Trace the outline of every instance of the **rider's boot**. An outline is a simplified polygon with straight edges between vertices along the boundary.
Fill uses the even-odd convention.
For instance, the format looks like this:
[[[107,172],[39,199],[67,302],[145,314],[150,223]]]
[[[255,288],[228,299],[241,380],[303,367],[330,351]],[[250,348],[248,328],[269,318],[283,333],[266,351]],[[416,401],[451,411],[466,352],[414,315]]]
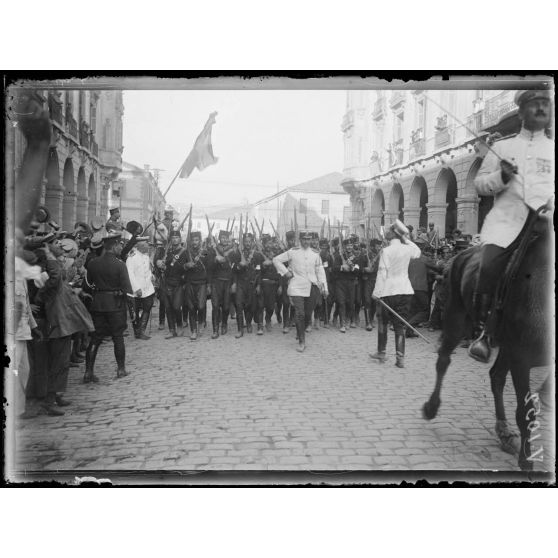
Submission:
[[[487,363],[490,358],[491,351],[486,330],[486,325],[492,304],[492,295],[485,293],[480,294],[475,293],[473,300],[475,321],[473,327],[473,341],[469,347],[468,352],[469,356],[480,362]]]

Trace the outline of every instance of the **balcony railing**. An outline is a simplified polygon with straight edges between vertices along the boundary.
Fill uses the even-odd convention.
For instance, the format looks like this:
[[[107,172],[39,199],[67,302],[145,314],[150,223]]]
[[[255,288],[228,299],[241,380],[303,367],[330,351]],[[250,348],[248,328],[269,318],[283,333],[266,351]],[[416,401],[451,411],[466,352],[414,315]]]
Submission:
[[[84,147],[89,150],[90,148],[90,135],[88,131],[81,127],[80,132],[80,144]]]
[[[55,98],[55,96],[49,93],[48,98],[48,105],[51,119],[61,125],[63,124],[62,104],[59,100]]]
[[[375,120],[379,120],[383,118],[385,116],[386,110],[386,99],[382,97],[375,102],[374,107],[372,114],[372,118]]]
[[[410,144],[410,154],[411,158],[414,158],[425,155],[425,138],[421,138],[416,140]]]
[[[468,129],[467,131],[470,136],[478,134],[482,130],[483,126],[483,110],[473,114],[467,117],[466,124]]]

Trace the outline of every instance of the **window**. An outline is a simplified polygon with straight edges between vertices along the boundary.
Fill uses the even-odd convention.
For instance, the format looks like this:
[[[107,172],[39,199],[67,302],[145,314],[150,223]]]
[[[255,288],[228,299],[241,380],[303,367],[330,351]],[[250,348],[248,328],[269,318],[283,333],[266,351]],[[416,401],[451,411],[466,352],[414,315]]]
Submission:
[[[348,225],[351,221],[352,212],[351,210],[351,206],[345,206],[343,209],[343,223],[344,225]]]
[[[421,129],[424,130],[425,118],[425,109],[426,107],[424,98],[417,100],[417,112],[416,110],[417,116],[417,129]]]
[[[326,215],[330,214],[329,213],[329,200],[322,200],[321,207],[321,214]]]
[[[403,138],[403,129],[404,115],[403,111],[399,112],[400,113],[395,114],[395,124],[394,128],[395,136],[394,138],[395,142],[396,142]]]
[[[299,202],[299,211],[301,214],[305,214],[307,212],[307,208],[308,200],[306,199],[301,198]]]

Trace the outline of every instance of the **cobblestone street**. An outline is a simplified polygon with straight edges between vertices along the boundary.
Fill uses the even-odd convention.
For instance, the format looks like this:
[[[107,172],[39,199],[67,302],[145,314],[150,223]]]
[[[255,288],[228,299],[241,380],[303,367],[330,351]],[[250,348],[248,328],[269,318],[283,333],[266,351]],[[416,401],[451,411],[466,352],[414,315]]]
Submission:
[[[19,474],[41,471],[90,470],[289,470],[426,470],[517,471],[516,457],[500,451],[494,431],[495,421],[487,365],[479,365],[466,356],[466,349],[458,348],[445,380],[440,413],[431,423],[421,418],[421,406],[429,396],[435,381],[435,343],[439,334],[421,331],[434,342],[431,346],[419,339],[407,339],[406,369],[395,368],[393,332],[388,339],[389,361],[383,365],[372,363],[367,354],[376,350],[376,330],[351,329],[344,335],[335,329],[320,329],[307,335],[307,351],[301,355],[295,351],[294,329],[286,336],[275,322],[272,332],[260,337],[254,333],[235,340],[236,327],[231,319],[227,335],[211,341],[209,326],[195,343],[187,337],[165,340],[166,331],[158,331],[154,318],[150,342],[126,337],[128,377],[117,380],[111,341],[102,345],[95,369],[101,383],[82,385],[83,366],[71,369],[67,398],[73,402],[63,417],[42,416],[16,424],[16,468]],[[553,415],[544,407],[541,416],[545,462],[535,464],[535,470],[553,470]],[[508,419],[515,431],[515,398],[510,377],[504,390]],[[536,390],[549,370],[533,369],[532,386]]]

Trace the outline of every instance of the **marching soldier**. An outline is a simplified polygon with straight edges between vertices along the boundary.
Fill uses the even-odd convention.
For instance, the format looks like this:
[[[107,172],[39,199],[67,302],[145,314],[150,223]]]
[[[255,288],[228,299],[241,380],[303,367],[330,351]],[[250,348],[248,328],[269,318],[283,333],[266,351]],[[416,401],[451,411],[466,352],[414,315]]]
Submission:
[[[372,296],[373,291],[375,286],[378,269],[379,259],[379,253],[381,245],[381,241],[377,239],[370,239],[369,255],[364,254],[361,281],[361,289],[363,300],[366,330],[371,332],[373,328],[373,322],[376,311],[376,304]]]
[[[98,378],[94,374],[94,366],[98,349],[105,337],[112,337],[117,365],[117,379],[128,375],[125,366],[125,351],[124,334],[127,324],[127,309],[126,298],[132,291],[126,264],[118,259],[124,243],[119,232],[111,231],[103,240],[103,254],[90,260],[87,270],[86,280],[92,291],[92,300],[90,310],[95,330],[91,335],[91,340],[86,352],[84,383],[98,382]]]
[[[287,277],[288,282],[288,294],[291,298],[295,311],[295,321],[299,345],[296,350],[302,353],[305,349],[305,330],[311,323],[313,310],[317,299],[321,293],[327,297],[327,285],[326,278],[320,255],[310,248],[311,234],[307,231],[300,233],[300,247],[294,247],[274,258],[273,262],[280,275]],[[283,264],[289,263],[289,269]]]
[[[257,299],[261,294],[261,266],[263,262],[263,255],[255,250],[252,233],[244,233],[242,244],[232,256],[234,280],[236,296],[236,314],[238,331],[235,337],[240,338],[244,336],[244,326],[247,333],[252,333],[252,319],[256,318],[258,329],[258,334],[263,334],[263,326],[261,314],[261,308],[258,312],[258,303]]]
[[[280,278],[280,276],[273,264],[273,259],[279,252],[275,252],[271,237],[267,234],[262,235],[263,251],[263,261],[261,265],[261,282],[263,301],[263,306],[265,310],[265,327],[269,333],[272,329],[271,320],[275,307]]]
[[[288,334],[292,323],[291,316],[291,307],[290,298],[287,293],[288,289],[288,279],[283,275],[280,280],[280,285],[282,301],[282,309],[283,331],[284,334]],[[285,235],[287,247],[287,250],[294,248],[295,244],[295,231],[287,231]]]
[[[221,335],[225,335],[228,329],[227,325],[231,300],[230,294],[232,279],[232,267],[230,259],[234,249],[231,245],[229,237],[229,232],[225,230],[220,230],[218,238],[219,242],[216,247],[209,249],[210,258],[211,294],[212,316],[212,322],[213,330],[212,339],[219,338],[219,326],[221,323]]]
[[[164,285],[165,305],[168,324],[170,332],[166,339],[184,336],[182,307],[184,303],[184,275],[187,258],[186,250],[181,247],[181,236],[179,230],[175,229],[170,231],[170,245],[167,250],[165,255],[165,259],[161,267],[159,259],[156,264],[163,269],[164,275]]]
[[[334,257],[334,264],[333,269],[335,284],[335,296],[339,313],[339,318],[340,332],[345,333],[347,324],[353,322],[355,293],[355,285],[359,268],[357,260],[353,253],[351,239],[345,239],[339,248],[339,252]]]
[[[494,204],[484,222],[481,232],[482,249],[479,273],[474,300],[474,341],[469,348],[469,355],[480,362],[489,362],[490,350],[485,329],[497,284],[505,269],[511,255],[519,245],[522,231],[533,217],[535,211],[549,202],[554,195],[554,142],[545,135],[545,131],[551,124],[551,103],[550,92],[545,90],[524,90],[516,92],[515,101],[519,108],[519,116],[522,122],[522,129],[517,136],[494,144],[491,151],[487,153],[475,180],[476,191],[481,195],[494,195]]]
[[[409,260],[421,257],[421,252],[417,245],[408,239],[408,229],[397,219],[385,236],[390,244],[381,251],[379,266],[373,296],[381,300],[404,319],[408,319],[410,301],[414,292],[408,276]],[[378,351],[370,357],[381,363],[386,362],[386,350],[389,321],[393,323],[395,334],[396,360],[396,366],[404,369],[405,341],[405,325],[391,313],[384,305],[380,304],[378,311]]]
[[[322,296],[322,303],[320,309],[320,318],[323,323],[323,328],[329,328],[330,316],[334,301],[333,292],[334,294],[333,271],[333,257],[330,252],[330,245],[327,239],[323,238],[319,240],[320,256],[326,279],[327,289],[328,294]]]
[[[185,297],[188,310],[191,335],[190,340],[197,340],[199,333],[199,324],[204,322],[207,299],[207,291],[208,275],[207,271],[209,264],[208,252],[202,248],[201,232],[197,231],[190,232],[190,248],[186,252],[188,256],[185,266],[186,274]]]
[[[163,330],[165,326],[165,305],[164,282],[164,264],[166,248],[165,247],[168,242],[167,231],[165,226],[161,223],[156,226],[154,233],[154,239],[155,249],[153,254],[154,286],[156,291],[156,295],[159,303],[158,323],[159,321],[158,329]]]

